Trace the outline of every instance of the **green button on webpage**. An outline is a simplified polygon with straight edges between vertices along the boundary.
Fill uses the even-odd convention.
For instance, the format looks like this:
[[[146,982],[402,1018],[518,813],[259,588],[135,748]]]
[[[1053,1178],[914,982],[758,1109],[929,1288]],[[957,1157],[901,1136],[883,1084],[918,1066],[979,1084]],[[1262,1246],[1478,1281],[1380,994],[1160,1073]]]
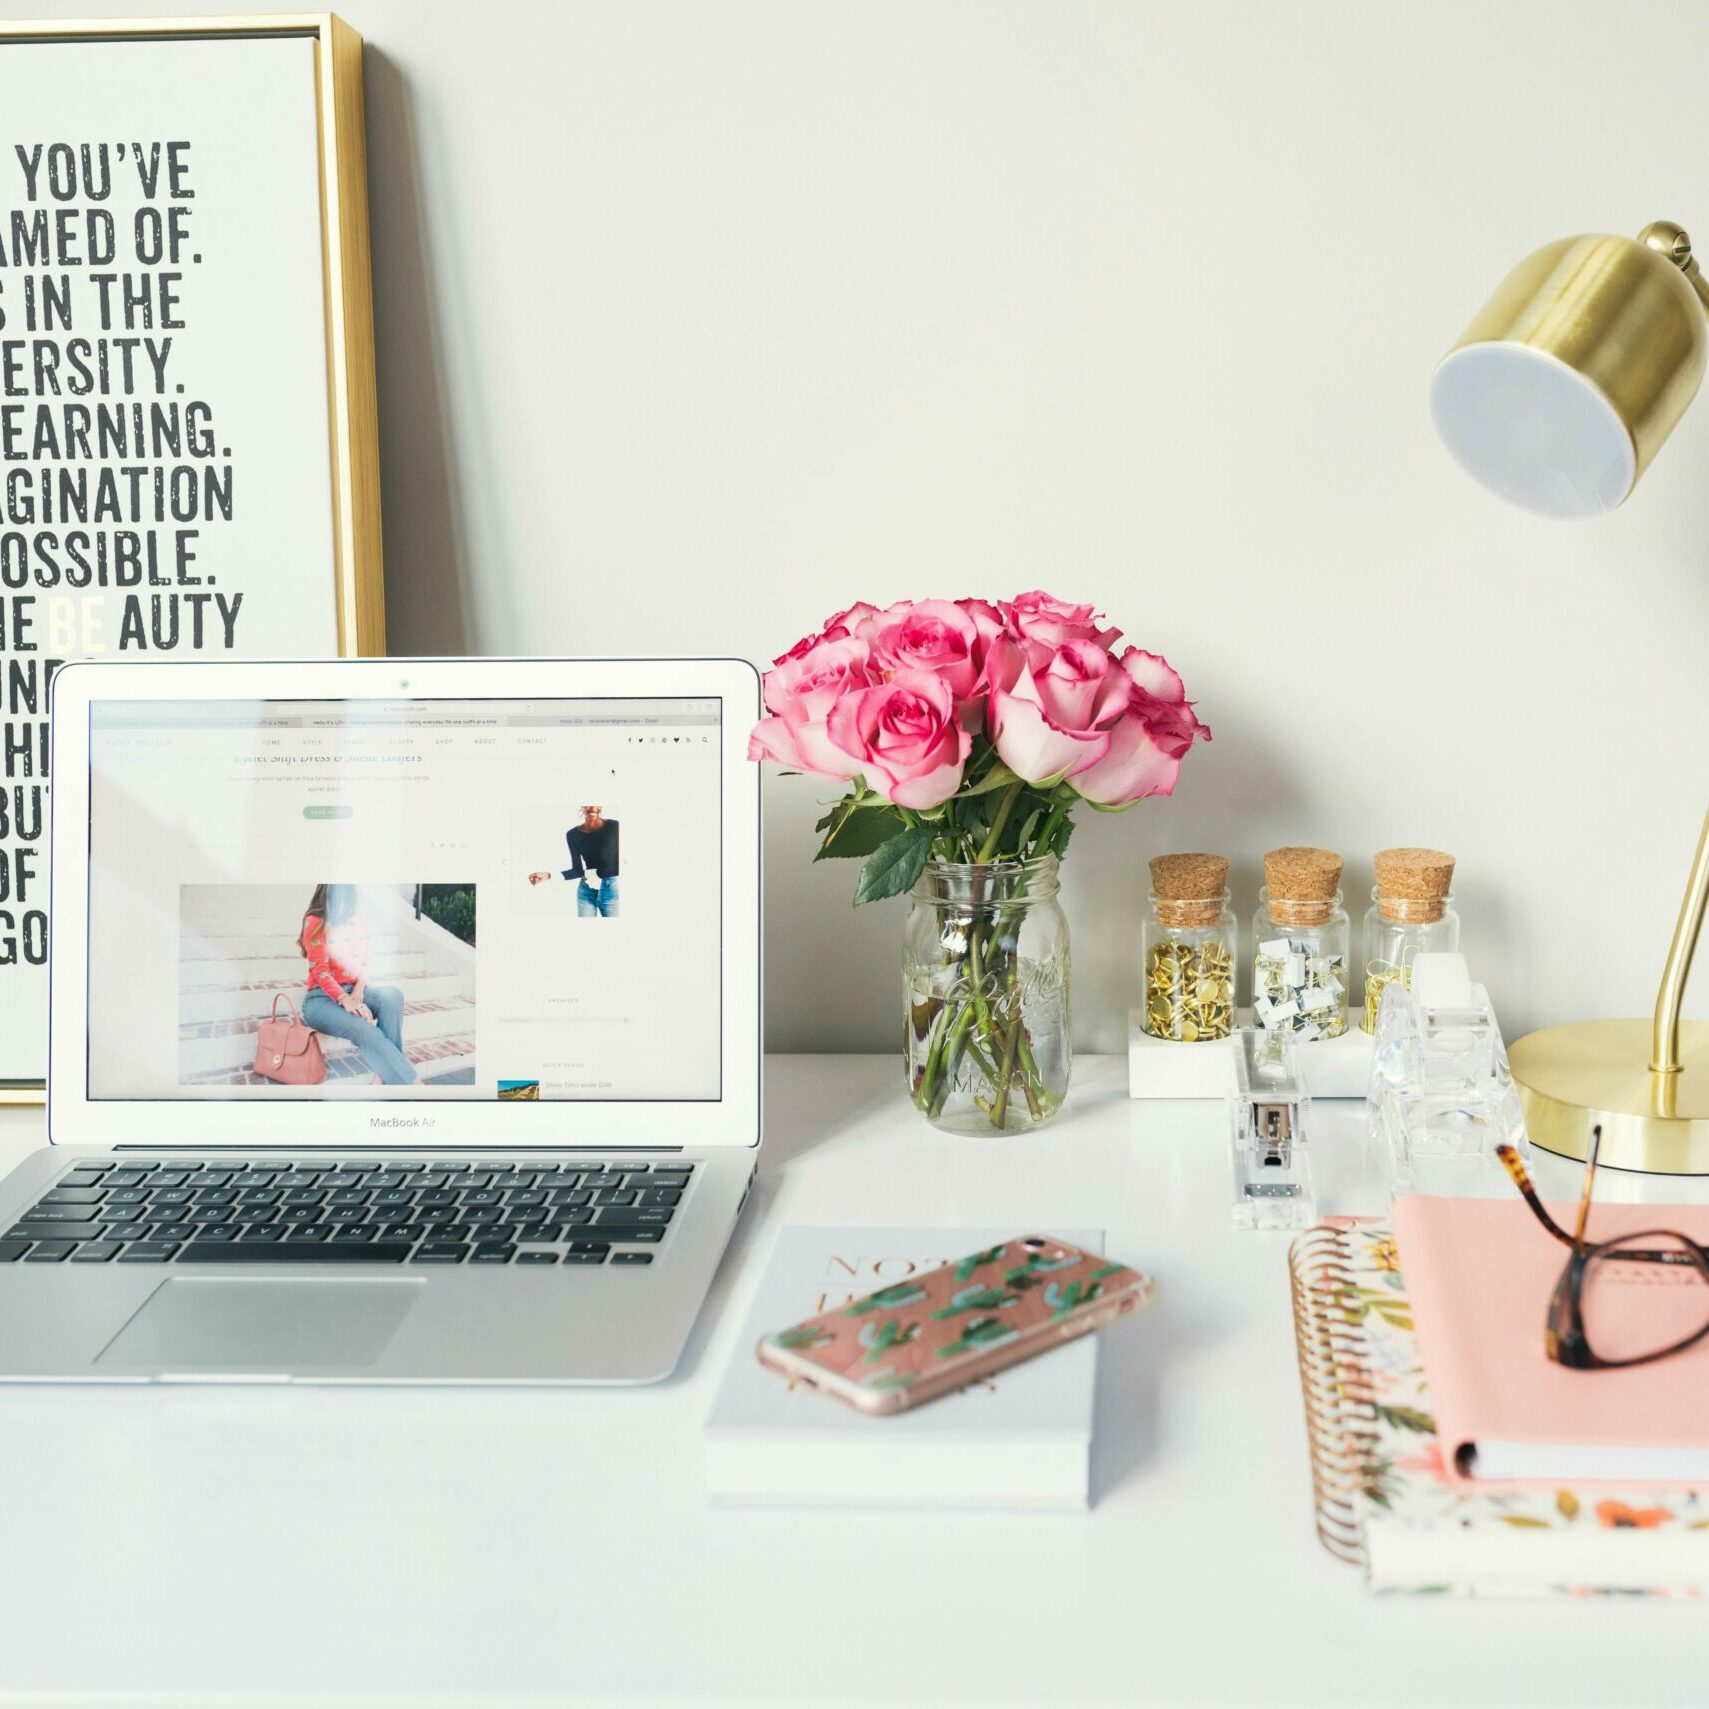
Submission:
[[[346,819],[353,816],[353,809],[347,805],[317,804],[305,806],[303,810],[303,817],[310,820],[323,819]]]

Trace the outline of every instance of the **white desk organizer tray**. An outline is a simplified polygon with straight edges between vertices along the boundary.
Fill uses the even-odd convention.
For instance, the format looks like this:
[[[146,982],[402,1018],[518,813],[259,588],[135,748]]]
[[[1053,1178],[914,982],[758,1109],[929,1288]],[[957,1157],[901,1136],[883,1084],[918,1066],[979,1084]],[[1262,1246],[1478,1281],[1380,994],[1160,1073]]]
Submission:
[[[1187,1043],[1155,1039],[1143,1030],[1143,1011],[1135,1009],[1129,1012],[1128,1051],[1130,1097],[1137,1099],[1202,1099],[1227,1097],[1233,1087],[1233,1064],[1227,1039]],[[1368,1090],[1374,1039],[1360,1028],[1358,1012],[1350,1012],[1348,1030],[1338,1038],[1304,1041],[1297,1046],[1306,1091],[1314,1098],[1365,1098]],[[1251,1025],[1250,1010],[1237,1010],[1236,1026]]]

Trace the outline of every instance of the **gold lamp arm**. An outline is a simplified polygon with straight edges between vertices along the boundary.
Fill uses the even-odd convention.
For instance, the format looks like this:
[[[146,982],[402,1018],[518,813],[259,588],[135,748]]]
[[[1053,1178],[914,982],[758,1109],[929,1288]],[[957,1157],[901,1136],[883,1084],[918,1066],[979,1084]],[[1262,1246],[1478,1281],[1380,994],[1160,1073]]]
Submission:
[[[1654,1016],[1650,1067],[1654,1073],[1677,1074],[1682,1070],[1679,1041],[1681,1003],[1709,899],[1709,815],[1706,815],[1658,992]]]
[[[1682,1069],[1679,1044],[1680,1008],[1709,898],[1709,816],[1706,816],[1657,996],[1652,1033],[1651,1070],[1660,1074],[1678,1074]],[[1690,240],[1684,229],[1672,221],[1654,221],[1640,233],[1640,240],[1672,261],[1693,288],[1705,310],[1709,312],[1709,287],[1693,254]]]

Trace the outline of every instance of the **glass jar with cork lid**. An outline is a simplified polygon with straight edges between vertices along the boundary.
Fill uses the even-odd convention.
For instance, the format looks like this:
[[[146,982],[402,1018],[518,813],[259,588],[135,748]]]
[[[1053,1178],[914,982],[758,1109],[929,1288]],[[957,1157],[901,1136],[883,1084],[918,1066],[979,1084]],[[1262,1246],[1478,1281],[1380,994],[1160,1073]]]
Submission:
[[[1450,891],[1456,862],[1452,855],[1426,848],[1406,847],[1379,851],[1374,858],[1376,881],[1362,931],[1362,963],[1364,971],[1363,1030],[1374,1034],[1384,991],[1393,983],[1408,984],[1412,960],[1421,952],[1456,952],[1459,945],[1459,920]]]
[[[1290,1032],[1306,1040],[1341,1036],[1347,1029],[1347,996],[1350,929],[1340,887],[1343,859],[1332,851],[1308,847],[1284,847],[1269,851],[1264,857],[1265,883],[1254,920],[1253,1013],[1254,1023],[1269,1032]]]
[[[1153,889],[1142,935],[1142,962],[1146,984],[1144,1003],[1144,1030],[1153,1037],[1186,1042],[1225,1040],[1233,1030],[1237,955],[1235,918],[1229,908],[1228,863],[1224,857],[1196,852],[1156,856],[1149,863]]]

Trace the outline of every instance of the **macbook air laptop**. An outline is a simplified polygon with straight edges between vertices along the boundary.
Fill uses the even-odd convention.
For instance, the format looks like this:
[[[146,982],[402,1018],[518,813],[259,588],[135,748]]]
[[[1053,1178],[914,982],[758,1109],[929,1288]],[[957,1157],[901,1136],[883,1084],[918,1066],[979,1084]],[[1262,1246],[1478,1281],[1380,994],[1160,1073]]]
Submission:
[[[753,1179],[760,1137],[758,770],[744,756],[758,691],[752,668],[734,661],[368,660],[306,663],[73,664],[59,671],[54,698],[49,1144],[0,1183],[0,1377],[6,1380],[627,1383],[661,1379],[674,1367]]]

